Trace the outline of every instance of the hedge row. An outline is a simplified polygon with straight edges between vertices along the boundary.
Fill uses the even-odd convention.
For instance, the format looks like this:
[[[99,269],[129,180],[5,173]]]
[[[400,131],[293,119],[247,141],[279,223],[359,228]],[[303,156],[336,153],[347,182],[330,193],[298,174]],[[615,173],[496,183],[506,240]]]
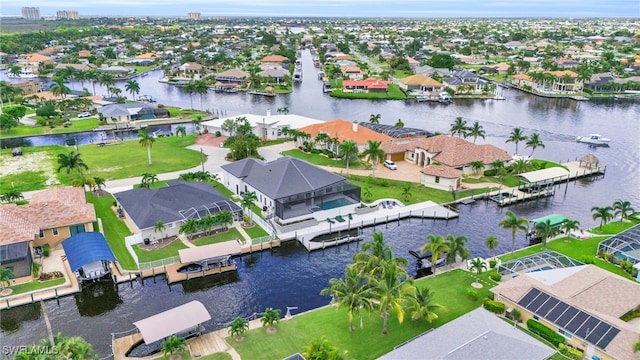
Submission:
[[[583,357],[583,352],[575,348],[563,344],[559,344],[559,352],[565,356],[571,359],[576,360],[581,360]]]
[[[550,342],[556,347],[565,342],[565,338],[561,335],[550,328],[533,319],[529,319],[527,322],[527,328],[534,333],[540,336]]]
[[[505,306],[503,303],[487,299],[488,300],[485,300],[483,305],[486,310],[499,314],[503,314],[505,310]]]

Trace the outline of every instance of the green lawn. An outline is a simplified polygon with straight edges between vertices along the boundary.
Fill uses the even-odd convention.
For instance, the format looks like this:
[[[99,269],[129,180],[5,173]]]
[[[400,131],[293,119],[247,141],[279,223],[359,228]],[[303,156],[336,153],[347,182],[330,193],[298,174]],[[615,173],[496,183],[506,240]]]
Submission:
[[[252,227],[244,229],[247,234],[252,238],[250,239],[255,239],[267,236],[269,236],[269,235],[263,228],[258,225],[257,224]]]
[[[124,241],[125,237],[132,234],[124,222],[118,218],[112,208],[115,199],[109,194],[97,197],[91,192],[87,192],[87,202],[94,204],[97,217],[101,219],[105,236],[109,245],[121,267],[126,270],[137,270],[137,266],[133,258],[126,248]]]
[[[388,198],[396,199],[401,201],[406,204],[412,204],[430,200],[439,203],[447,203],[455,200],[451,192],[429,188],[414,183],[396,180],[384,179],[376,178],[375,183],[371,183],[369,179],[370,178],[352,175],[348,177],[348,181],[361,187],[364,201],[369,201],[364,198],[365,188],[369,188],[372,194],[371,201]],[[487,192],[487,189],[471,189],[463,191],[456,192],[456,198],[461,198],[470,196],[476,194],[482,194]],[[403,186],[408,183],[412,184],[410,201],[405,201],[403,194]]]
[[[64,133],[71,132],[88,131],[92,130],[97,129],[99,125],[98,122],[99,122],[97,118],[85,118],[87,119],[72,120],[71,125],[67,127],[63,127],[55,128],[50,131],[53,133]]]
[[[0,177],[0,189],[9,189],[12,185],[17,191],[23,192],[44,189],[46,186],[47,177],[44,171],[27,171],[17,174],[12,174]]]
[[[487,176],[483,176],[478,178],[467,177],[463,177],[462,182],[465,183],[473,184],[482,183],[494,183],[499,184],[500,182],[498,178],[496,177]]]
[[[195,240],[191,241],[195,246],[200,246],[228,241],[236,239],[243,239],[243,237],[235,227],[231,227],[228,231],[216,234],[212,236],[203,237]]]
[[[150,189],[154,189],[166,187],[168,186],[168,182],[172,181],[174,180],[169,180],[163,181],[165,180],[158,180],[160,181],[156,181],[150,184]],[[133,188],[141,188],[142,186],[142,184],[135,184],[134,183]]]
[[[223,195],[231,199],[233,198],[235,194],[230,190],[224,186],[221,182],[211,181],[208,183],[212,186]]]
[[[20,124],[16,127],[10,128],[9,131],[0,131],[0,138],[20,137],[25,136],[40,135],[44,134],[44,127],[40,127],[38,126],[34,127]]]
[[[47,281],[34,281],[9,287],[14,291],[8,295],[13,295],[25,293],[34,291],[48,288],[59,285],[64,284],[66,278],[60,278]]]
[[[169,106],[165,107],[169,110],[170,114],[171,117],[176,118],[183,118],[190,117],[194,119],[196,118],[194,117],[199,115],[203,117],[203,118],[207,116],[208,115],[204,112],[198,110],[190,109],[185,109],[173,107],[167,107]],[[194,97],[196,98],[195,100],[199,102],[199,101],[198,97]],[[197,102],[194,102],[194,106],[196,106]]]
[[[153,250],[144,250],[139,247],[139,245],[133,245],[132,247],[137,256],[140,263],[146,262],[150,262],[165,259],[170,257],[179,256],[178,251],[182,249],[186,249],[187,247],[182,241],[178,240],[174,240],[172,243],[162,248],[157,249]]]
[[[339,158],[335,158],[331,159],[324,155],[320,154],[314,154],[305,152],[298,149],[294,149],[281,152],[282,155],[289,156],[307,161],[313,164],[321,166],[328,166],[340,168],[346,168],[346,160]],[[366,162],[355,159],[351,159],[349,165],[349,169],[359,169],[370,170],[372,165]]]
[[[597,234],[602,234],[606,235],[611,234],[616,234],[637,225],[640,221],[631,219],[630,221],[621,222],[618,220],[604,224],[601,231],[599,226],[593,228],[588,231]]]
[[[354,319],[356,330],[349,333],[346,312],[329,306],[294,317],[291,321],[282,321],[277,325],[278,331],[274,334],[269,334],[262,328],[248,332],[244,341],[239,343],[230,337],[226,341],[236,349],[243,359],[281,359],[297,352],[302,352],[305,346],[315,338],[325,336],[330,343],[341,350],[347,350],[351,359],[374,359],[392,350],[394,346],[406,341],[425,331],[442,325],[480,306],[483,300],[489,293],[487,285],[479,291],[481,298],[475,301],[470,300],[466,295],[466,290],[474,280],[473,276],[461,269],[416,281],[417,286],[428,286],[434,293],[434,303],[444,305],[445,309],[438,311],[439,318],[430,324],[423,321],[412,321],[408,316],[401,325],[394,316],[390,315],[387,335],[381,335],[382,320],[378,312],[363,315],[363,328],[359,328],[359,318]]]
[[[388,92],[357,93],[349,92],[342,92],[342,84],[341,80],[336,81],[334,84],[332,80],[332,86],[338,89],[331,92],[330,95],[332,97],[348,99],[375,99],[398,100],[402,100],[407,97],[397,84],[388,84]]]

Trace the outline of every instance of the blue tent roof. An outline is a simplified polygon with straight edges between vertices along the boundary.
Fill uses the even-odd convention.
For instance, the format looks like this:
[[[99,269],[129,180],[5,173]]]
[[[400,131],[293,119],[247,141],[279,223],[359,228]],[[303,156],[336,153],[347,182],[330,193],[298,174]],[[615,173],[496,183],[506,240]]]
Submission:
[[[83,266],[100,260],[107,260],[116,261],[115,257],[102,234],[98,232],[83,232],[75,235],[63,241],[62,244],[72,271],[76,271]]]

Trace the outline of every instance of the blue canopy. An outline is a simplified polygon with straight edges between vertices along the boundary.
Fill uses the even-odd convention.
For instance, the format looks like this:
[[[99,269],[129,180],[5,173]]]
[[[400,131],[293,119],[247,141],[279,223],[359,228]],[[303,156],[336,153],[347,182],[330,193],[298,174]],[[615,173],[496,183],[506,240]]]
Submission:
[[[76,271],[83,266],[100,260],[107,260],[116,261],[115,257],[108,245],[107,241],[101,233],[97,232],[82,232],[68,238],[61,243],[63,247],[72,271]]]

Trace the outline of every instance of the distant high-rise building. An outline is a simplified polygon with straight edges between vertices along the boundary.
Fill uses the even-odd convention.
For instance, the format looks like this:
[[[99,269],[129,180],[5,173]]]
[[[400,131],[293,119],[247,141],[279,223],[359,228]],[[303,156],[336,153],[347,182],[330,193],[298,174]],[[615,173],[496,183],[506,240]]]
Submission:
[[[40,11],[38,7],[22,7],[22,17],[27,20],[39,20],[40,18]]]
[[[59,19],[71,19],[75,20],[79,18],[78,12],[74,10],[59,10],[58,12],[57,10],[56,17]]]
[[[196,20],[200,20],[201,18],[201,13],[199,12],[189,12],[188,14],[188,18],[191,19]]]

